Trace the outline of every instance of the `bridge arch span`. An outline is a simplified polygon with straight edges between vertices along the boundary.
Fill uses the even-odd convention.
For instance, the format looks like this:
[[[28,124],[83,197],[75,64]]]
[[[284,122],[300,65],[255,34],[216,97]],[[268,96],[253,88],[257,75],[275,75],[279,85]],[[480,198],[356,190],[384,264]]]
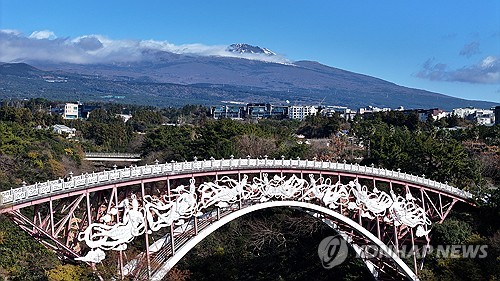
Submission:
[[[249,206],[233,212],[223,217],[202,230],[187,242],[171,257],[151,276],[151,280],[162,280],[169,270],[174,266],[193,248],[205,238],[226,224],[247,214],[263,209],[279,207],[296,207],[302,209],[311,211],[330,216],[331,220],[341,222],[350,227],[379,248],[384,255],[391,258],[398,268],[401,273],[407,278],[413,280],[419,280],[414,272],[399,257],[392,249],[388,247],[374,235],[370,232],[351,219],[332,210],[312,203],[292,201],[270,201]]]
[[[423,247],[431,241],[428,235],[433,223],[441,223],[457,201],[472,204],[472,194],[443,183],[401,172],[353,164],[291,159],[253,159],[247,158],[178,162],[130,167],[74,176],[68,178],[27,185],[0,193],[0,213],[4,213],[24,230],[37,239],[43,238],[43,243],[67,258],[80,260],[90,263],[103,261],[107,250],[120,251],[120,264],[122,271],[128,268],[121,254],[136,237],[145,235],[146,248],[143,254],[135,259],[140,265],[133,265],[127,273],[144,277],[144,265],[148,264],[145,279],[158,273],[160,267],[169,269],[182,247],[203,238],[198,235],[208,229],[219,228],[226,216],[240,216],[255,209],[283,206],[290,206],[312,211],[325,216],[341,229],[350,229],[359,235],[346,234],[354,245],[375,244],[390,257],[394,257],[399,272],[412,280],[418,270],[417,259],[413,260],[413,275],[397,256],[391,253],[389,247],[400,249],[400,245]],[[170,243],[164,243],[156,249],[148,242],[149,236],[169,229]]]

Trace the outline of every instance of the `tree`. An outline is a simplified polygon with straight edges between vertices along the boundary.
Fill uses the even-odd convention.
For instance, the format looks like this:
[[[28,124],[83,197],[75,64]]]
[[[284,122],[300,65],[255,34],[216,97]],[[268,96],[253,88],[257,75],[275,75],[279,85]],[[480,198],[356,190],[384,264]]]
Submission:
[[[71,281],[78,280],[82,281],[87,280],[93,280],[91,271],[84,265],[85,267],[68,264],[63,265],[59,265],[52,269],[47,272],[47,276],[49,281]]]
[[[245,134],[241,135],[235,137],[236,145],[235,149],[237,152],[236,156],[241,157],[245,157],[249,155],[253,157],[261,157],[265,155],[271,155],[275,152],[277,148],[276,146],[275,139],[271,138],[261,137],[254,135]]]
[[[340,128],[341,120],[338,114],[333,115],[335,116],[329,117],[320,115],[316,115],[308,116],[303,122],[298,130],[297,134],[303,134],[307,138],[327,138],[338,131]]]
[[[464,244],[467,240],[472,234],[472,230],[470,225],[463,221],[449,218],[440,224],[436,224],[433,226],[432,239],[432,243],[436,245],[457,245]]]

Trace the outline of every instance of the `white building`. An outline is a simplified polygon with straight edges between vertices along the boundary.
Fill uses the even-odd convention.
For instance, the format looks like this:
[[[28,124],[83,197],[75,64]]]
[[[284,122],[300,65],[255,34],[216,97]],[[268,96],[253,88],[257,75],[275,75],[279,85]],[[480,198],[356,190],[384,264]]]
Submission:
[[[469,107],[465,108],[459,108],[453,109],[453,115],[454,115],[461,118],[465,119],[469,116],[474,114],[480,109]]]
[[[432,114],[432,117],[434,121],[439,120],[441,119],[449,116],[449,113],[443,110],[434,110]]]
[[[494,110],[481,109],[469,107],[465,108],[461,108],[453,109],[453,115],[455,115],[461,118],[463,118],[467,120],[473,121],[479,125],[493,125],[495,122],[495,114]]]
[[[78,104],[72,103],[66,103],[65,106],[64,110],[63,119],[78,119]]]
[[[339,113],[340,117],[345,119],[348,120],[352,120],[356,114],[356,111],[355,111],[343,106],[328,106],[324,108],[320,112],[323,116],[332,117],[335,113]]]
[[[358,112],[362,115],[362,114],[369,113],[384,112],[391,111],[391,108],[382,108],[371,106],[370,106],[363,108],[359,108]]]
[[[70,128],[64,125],[58,124],[54,125],[53,126],[53,131],[58,134],[67,134],[67,138],[70,138],[75,137],[76,131],[76,129],[74,128]]]
[[[132,115],[128,114],[117,114],[118,117],[122,118],[122,119],[125,123],[130,119],[132,118]]]
[[[312,115],[316,115],[318,111],[318,109],[314,106],[290,106],[288,112],[289,118],[292,119],[304,120],[307,116]]]
[[[493,110],[487,110],[479,109],[475,112],[474,117],[474,121],[479,125],[487,125],[485,126],[493,125],[495,122],[495,115]]]

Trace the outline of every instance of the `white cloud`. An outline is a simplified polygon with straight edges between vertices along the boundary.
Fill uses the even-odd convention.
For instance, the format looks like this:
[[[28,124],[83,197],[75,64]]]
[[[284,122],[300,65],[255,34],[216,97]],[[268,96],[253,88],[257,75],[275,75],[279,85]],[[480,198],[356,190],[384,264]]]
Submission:
[[[492,56],[487,56],[479,62],[473,65],[466,66],[459,69],[449,69],[447,65],[442,63],[434,63],[434,59],[430,59],[425,62],[422,69],[415,75],[421,78],[438,81],[456,81],[477,84],[496,84],[500,83],[500,61],[498,57]]]
[[[57,37],[54,32],[47,30],[43,30],[41,31],[34,31],[29,37],[29,38],[38,39],[47,39],[52,40],[57,38]]]
[[[21,32],[17,30],[9,29],[0,29],[0,33],[10,34],[15,35],[19,35],[17,36],[21,35]]]
[[[279,63],[291,63],[288,59],[280,55],[270,56],[263,54],[240,54],[226,51],[227,46],[219,45],[188,44],[176,45],[166,41],[146,40],[114,40],[101,35],[86,35],[75,38],[58,38],[53,32],[48,30],[36,31],[27,37],[16,31],[10,30],[0,30],[0,62],[19,62],[42,61],[60,62],[86,64],[120,62],[132,62],[152,59],[152,54],[159,52],[168,52],[181,55],[218,56],[227,57],[233,57]]]
[[[481,65],[482,68],[488,68],[494,66],[498,59],[492,56],[489,56],[482,60]]]

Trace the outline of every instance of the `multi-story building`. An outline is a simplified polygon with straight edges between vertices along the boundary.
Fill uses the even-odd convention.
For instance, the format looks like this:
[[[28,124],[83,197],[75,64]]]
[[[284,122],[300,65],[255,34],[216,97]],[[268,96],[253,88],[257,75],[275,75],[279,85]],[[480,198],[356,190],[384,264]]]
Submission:
[[[78,106],[78,104],[74,103],[66,103],[64,108],[63,119],[78,119],[79,115]]]
[[[272,105],[268,103],[249,103],[246,107],[246,113],[245,117],[252,119],[275,118],[281,119],[288,117],[288,106]]]
[[[492,110],[487,110],[479,109],[473,114],[473,118],[472,120],[479,125],[487,125],[485,126],[493,125],[495,122],[495,112]]]
[[[271,105],[270,117],[279,119],[288,118],[289,107],[287,106],[275,106]]]
[[[244,106],[234,106],[222,105],[220,106],[212,107],[211,110],[212,117],[215,119],[229,118],[232,119],[242,119],[244,110]]]
[[[257,119],[268,118],[270,115],[271,109],[271,105],[268,103],[248,103],[246,107],[246,117],[252,119]]]
[[[471,107],[467,107],[465,108],[459,108],[453,109],[452,114],[456,116],[464,119],[468,119],[468,117],[476,113],[479,109]]]
[[[323,108],[322,108],[320,112],[323,116],[330,117],[332,117],[335,113],[339,114],[341,118],[343,118],[347,120],[352,120],[356,114],[356,112],[355,111],[343,106],[327,106]]]
[[[314,106],[290,106],[288,110],[288,115],[290,119],[294,119],[301,120],[305,119],[307,116],[314,115],[318,112],[318,109]]]

